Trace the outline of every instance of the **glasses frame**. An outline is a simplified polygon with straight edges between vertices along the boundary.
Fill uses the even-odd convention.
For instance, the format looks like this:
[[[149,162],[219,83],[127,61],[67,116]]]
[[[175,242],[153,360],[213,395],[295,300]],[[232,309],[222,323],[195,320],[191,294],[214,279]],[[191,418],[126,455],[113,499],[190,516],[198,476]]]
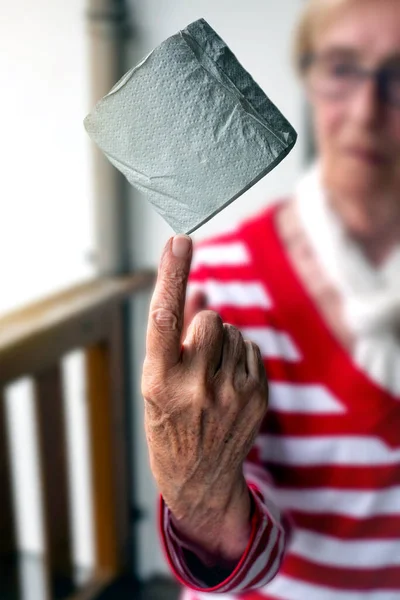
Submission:
[[[311,89],[322,96],[339,99],[350,95],[364,80],[372,79],[378,91],[379,97],[383,102],[393,107],[400,109],[400,93],[398,100],[394,100],[389,91],[390,74],[394,71],[389,67],[382,67],[375,69],[368,69],[354,64],[354,68],[357,78],[353,83],[353,88],[348,90],[344,93],[340,94],[334,94],[324,93],[315,89],[310,85]],[[315,53],[310,53],[303,56],[300,61],[300,68],[302,73],[305,75],[312,65],[322,58],[322,56]]]

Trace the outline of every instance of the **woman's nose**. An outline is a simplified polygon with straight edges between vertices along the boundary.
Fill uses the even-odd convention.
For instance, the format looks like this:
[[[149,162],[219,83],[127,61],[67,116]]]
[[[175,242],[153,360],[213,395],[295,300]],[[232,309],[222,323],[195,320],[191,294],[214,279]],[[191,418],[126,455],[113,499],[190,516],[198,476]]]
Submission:
[[[365,126],[373,127],[379,124],[382,118],[382,114],[384,109],[384,104],[381,98],[378,83],[372,79],[365,79],[354,91],[351,100],[351,113],[353,120]]]

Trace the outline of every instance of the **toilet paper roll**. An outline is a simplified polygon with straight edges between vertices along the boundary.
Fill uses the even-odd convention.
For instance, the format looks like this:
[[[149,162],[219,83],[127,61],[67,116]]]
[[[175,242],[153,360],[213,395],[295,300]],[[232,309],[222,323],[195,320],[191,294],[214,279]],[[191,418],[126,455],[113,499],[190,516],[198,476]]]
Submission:
[[[293,128],[240,63],[225,43],[204,19],[200,19],[166,40],[121,78],[109,93],[100,100],[84,122],[87,132],[108,158],[126,177],[131,184],[146,194],[149,201],[176,232],[191,233],[242,194],[275,167],[288,153],[295,143],[297,135]]]

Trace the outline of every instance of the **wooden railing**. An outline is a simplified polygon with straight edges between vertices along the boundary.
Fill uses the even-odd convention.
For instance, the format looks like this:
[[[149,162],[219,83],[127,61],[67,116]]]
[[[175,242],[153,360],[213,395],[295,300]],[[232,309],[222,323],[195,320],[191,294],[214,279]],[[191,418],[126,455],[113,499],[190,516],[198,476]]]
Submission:
[[[15,508],[12,493],[9,443],[4,399],[7,386],[22,377],[30,376],[34,383],[34,403],[39,443],[38,447],[44,532],[44,547],[43,562],[45,571],[46,591],[44,600],[51,600],[56,597],[94,599],[103,586],[131,567],[129,563],[129,474],[127,461],[126,374],[124,370],[124,316],[128,300],[138,291],[150,287],[154,280],[154,273],[142,273],[129,276],[97,279],[58,294],[0,319],[0,551],[1,571],[9,574],[7,563],[17,553]],[[74,568],[71,550],[71,521],[66,450],[66,429],[63,398],[64,393],[61,361],[67,354],[81,348],[85,354],[85,362],[95,543],[95,568],[87,584],[82,589],[74,583]],[[59,583],[67,593],[62,596],[56,588]]]

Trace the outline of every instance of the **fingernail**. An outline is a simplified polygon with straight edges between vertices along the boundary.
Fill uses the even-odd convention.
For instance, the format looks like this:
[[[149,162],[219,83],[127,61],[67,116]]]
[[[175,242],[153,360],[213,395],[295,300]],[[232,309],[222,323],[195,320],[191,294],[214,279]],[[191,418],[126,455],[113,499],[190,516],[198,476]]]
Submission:
[[[185,258],[189,254],[191,247],[191,238],[188,236],[179,234],[173,238],[172,247],[172,252],[176,258]]]

